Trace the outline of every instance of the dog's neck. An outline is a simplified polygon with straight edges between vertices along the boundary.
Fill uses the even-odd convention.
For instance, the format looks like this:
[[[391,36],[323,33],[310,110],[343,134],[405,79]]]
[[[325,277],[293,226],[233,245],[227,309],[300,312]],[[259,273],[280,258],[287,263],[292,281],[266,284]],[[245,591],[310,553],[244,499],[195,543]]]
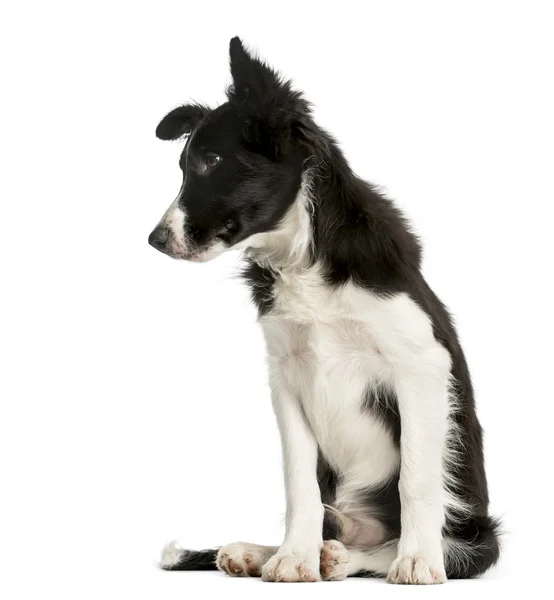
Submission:
[[[312,217],[317,203],[313,195],[313,174],[310,170],[306,170],[303,175],[299,189],[295,200],[275,230],[265,233],[257,234],[248,239],[247,256],[260,265],[270,269],[276,273],[308,268],[310,261],[310,253],[313,243],[313,224]]]

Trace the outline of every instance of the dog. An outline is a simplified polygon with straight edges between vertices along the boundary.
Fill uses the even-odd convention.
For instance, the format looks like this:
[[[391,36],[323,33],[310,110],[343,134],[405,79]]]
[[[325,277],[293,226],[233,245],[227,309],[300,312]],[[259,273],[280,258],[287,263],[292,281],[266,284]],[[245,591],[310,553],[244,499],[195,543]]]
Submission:
[[[152,247],[176,259],[209,261],[232,247],[244,249],[245,274],[266,340],[272,401],[282,440],[287,505],[285,539],[279,548],[240,542],[204,551],[185,550],[173,541],[163,550],[160,566],[168,570],[220,569],[232,576],[261,576],[264,581],[305,582],[342,579],[356,575],[383,577],[396,584],[439,584],[450,578],[475,578],[495,564],[499,556],[499,521],[488,514],[489,501],[480,429],[468,367],[449,313],[421,276],[421,246],[401,212],[370,184],[355,176],[333,137],[315,123],[309,102],[289,82],[251,53],[237,36],[230,41],[231,86],[227,90],[227,102],[214,109],[193,103],[175,108],[160,121],[155,134],[162,140],[188,139],[179,160],[184,179],[179,194],[148,238]]]

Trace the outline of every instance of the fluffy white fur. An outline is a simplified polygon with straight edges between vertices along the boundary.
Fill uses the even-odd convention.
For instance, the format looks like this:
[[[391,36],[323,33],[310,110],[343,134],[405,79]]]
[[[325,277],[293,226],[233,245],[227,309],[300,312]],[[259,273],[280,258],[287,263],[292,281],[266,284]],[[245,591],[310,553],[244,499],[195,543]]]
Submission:
[[[172,541],[168,543],[162,550],[159,562],[159,566],[162,568],[170,568],[177,564],[183,557],[183,556],[187,551],[183,549],[180,545],[178,541]]]

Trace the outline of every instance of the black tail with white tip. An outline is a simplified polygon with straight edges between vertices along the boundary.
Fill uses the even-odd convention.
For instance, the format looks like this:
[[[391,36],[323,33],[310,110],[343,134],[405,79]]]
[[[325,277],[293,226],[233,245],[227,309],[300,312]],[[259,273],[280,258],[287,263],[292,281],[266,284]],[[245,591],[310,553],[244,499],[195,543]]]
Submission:
[[[170,542],[163,550],[159,564],[160,568],[170,571],[190,571],[217,570],[216,562],[218,549],[213,549],[197,551],[183,549],[175,542]]]

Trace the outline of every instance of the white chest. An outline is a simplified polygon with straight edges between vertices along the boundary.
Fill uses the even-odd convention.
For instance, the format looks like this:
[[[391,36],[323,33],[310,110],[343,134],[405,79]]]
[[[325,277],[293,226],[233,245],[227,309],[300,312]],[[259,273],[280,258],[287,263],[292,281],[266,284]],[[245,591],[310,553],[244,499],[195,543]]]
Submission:
[[[347,287],[337,291],[330,290],[313,271],[296,278],[293,286],[284,279],[276,285],[274,309],[261,319],[267,343],[271,377],[274,385],[283,386],[297,398],[325,457],[341,473],[356,477],[356,472],[363,471],[366,478],[369,462],[376,482],[386,479],[398,465],[398,452],[393,443],[391,434],[381,421],[363,406],[368,389],[388,379],[390,371],[385,355],[379,345],[379,330],[372,327],[372,319],[363,313],[370,311],[369,302],[361,314],[359,303],[366,300],[367,292],[355,292]]]

